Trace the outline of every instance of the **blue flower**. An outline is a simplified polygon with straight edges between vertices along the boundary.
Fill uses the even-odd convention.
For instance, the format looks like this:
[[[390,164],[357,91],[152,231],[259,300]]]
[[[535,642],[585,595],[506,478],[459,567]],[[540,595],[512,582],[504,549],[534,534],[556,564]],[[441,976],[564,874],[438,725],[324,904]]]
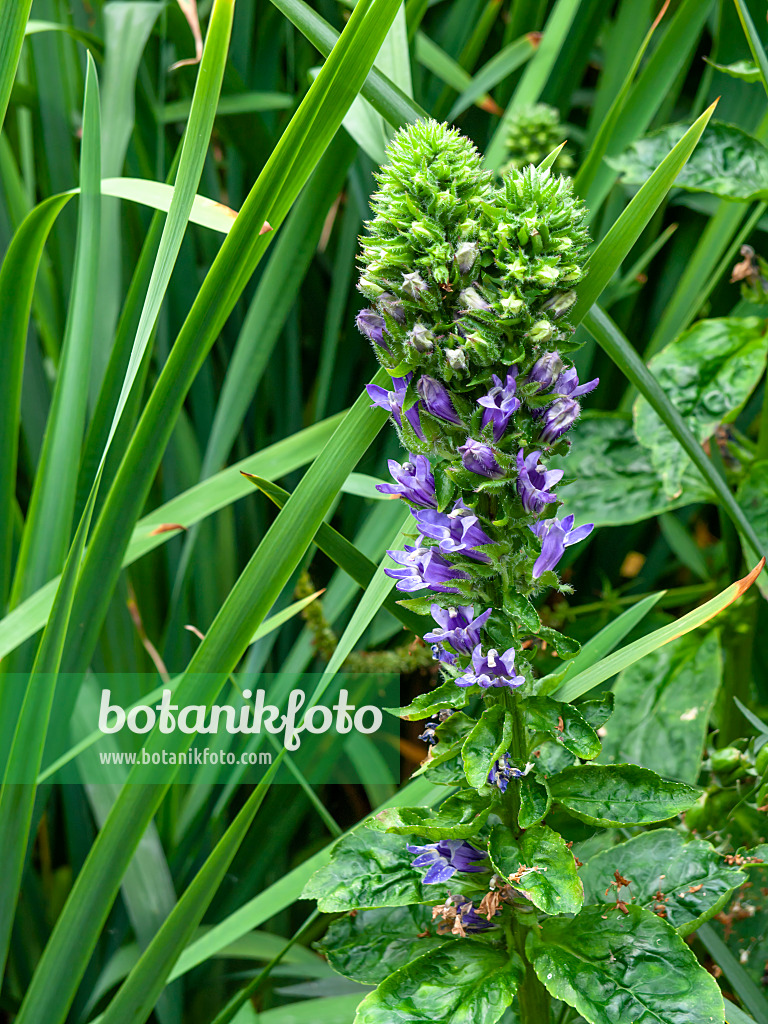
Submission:
[[[560,395],[574,398],[592,391],[599,385],[599,378],[596,378],[584,384],[579,384],[577,371],[575,367],[571,366],[558,376],[553,388],[553,392]]]
[[[411,592],[428,588],[438,592],[451,593],[458,593],[457,588],[448,585],[454,581],[470,579],[467,574],[457,569],[434,548],[423,547],[421,543],[423,538],[419,537],[415,546],[405,545],[405,550],[388,551],[389,556],[402,567],[397,569],[386,568],[384,573],[398,581],[396,586],[399,591]]]
[[[540,521],[528,528],[542,541],[541,552],[533,567],[533,578],[538,579],[546,570],[554,570],[563,556],[566,548],[584,539],[592,532],[594,524],[586,524],[574,529],[574,515],[570,515],[561,520],[554,518]]]
[[[477,685],[483,689],[507,687],[514,689],[522,685],[525,681],[524,676],[515,674],[515,650],[511,647],[501,656],[496,649],[490,649],[485,656],[482,652],[482,648],[479,643],[472,652],[471,667],[464,670],[464,674],[456,679],[456,684],[462,688]]]
[[[423,455],[419,454],[409,454],[409,461],[401,465],[395,460],[388,460],[388,467],[395,484],[379,484],[375,486],[377,490],[385,494],[394,494],[418,505],[436,508],[437,504],[434,478],[429,460]]]
[[[461,455],[463,465],[468,470],[482,476],[493,479],[499,479],[505,476],[504,470],[498,464],[493,450],[489,445],[476,441],[470,437],[458,450]]]
[[[493,610],[488,609],[475,618],[473,605],[453,607],[445,609],[436,604],[431,604],[431,613],[440,628],[433,630],[423,636],[427,642],[448,643],[458,653],[469,655],[480,642],[480,632]]]
[[[547,471],[544,466],[539,464],[540,450],[533,451],[526,458],[522,449],[517,454],[518,477],[517,482],[517,489],[525,510],[532,513],[538,513],[547,505],[556,500],[556,495],[550,490],[563,476],[563,470],[553,470]]]
[[[495,786],[503,793],[505,793],[510,779],[516,779],[524,777],[533,767],[533,763],[528,763],[524,769],[520,769],[514,766],[507,752],[495,762],[488,775],[488,783]]]
[[[433,884],[446,882],[458,871],[470,873],[483,872],[486,868],[474,862],[487,858],[487,853],[476,849],[464,840],[439,840],[438,842],[421,846],[411,845],[407,847],[408,852],[418,854],[411,864],[415,867],[430,867],[423,879],[423,884]]]
[[[480,527],[478,517],[460,501],[454,507],[451,513],[447,514],[430,509],[411,511],[419,525],[420,533],[439,542],[438,546],[441,551],[447,554],[461,553],[472,559],[488,563],[492,560],[485,554],[474,550],[478,547],[495,543]]]
[[[372,407],[379,407],[384,409],[392,415],[398,425],[402,427],[402,412],[407,386],[413,376],[410,372],[405,378],[391,378],[396,389],[391,392],[380,386],[369,384],[365,386],[369,396],[373,400]],[[425,440],[420,421],[418,409],[419,402],[417,401],[406,411],[405,416],[419,439]]]
[[[385,331],[385,323],[384,318],[379,315],[372,309],[364,309],[359,312],[356,318],[356,324],[360,332],[373,343],[385,351],[390,351],[383,339],[383,335]]]
[[[565,365],[557,351],[547,353],[536,362],[527,376],[527,382],[536,382],[540,384],[538,391],[542,392],[551,387],[561,374]]]
[[[504,434],[511,418],[520,407],[520,401],[516,396],[516,377],[518,372],[517,367],[513,367],[507,372],[506,383],[502,384],[501,379],[494,374],[492,378],[495,386],[484,396],[478,399],[478,404],[484,408],[482,423],[483,428],[492,422],[494,439],[497,443]]]
[[[474,933],[482,932],[495,926],[490,920],[482,917],[477,911],[481,909],[482,904],[476,909],[473,902],[459,893],[448,897],[445,904],[433,907],[433,918],[439,916],[443,919],[437,928],[438,934],[444,934],[448,932],[461,937]],[[489,908],[489,918],[498,911]]]
[[[456,412],[449,392],[439,381],[428,375],[422,375],[417,384],[417,390],[426,411],[431,415],[446,422],[461,426],[462,422]]]
[[[432,658],[442,664],[447,664],[454,665],[456,661],[456,654],[446,649],[439,643],[434,643],[431,647]]]

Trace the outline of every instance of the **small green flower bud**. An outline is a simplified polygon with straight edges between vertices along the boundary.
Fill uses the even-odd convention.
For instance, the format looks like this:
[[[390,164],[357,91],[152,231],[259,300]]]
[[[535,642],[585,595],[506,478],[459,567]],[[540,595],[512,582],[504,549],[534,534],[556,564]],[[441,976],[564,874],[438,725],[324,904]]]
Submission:
[[[555,332],[551,323],[546,320],[538,320],[531,328],[529,332],[529,338],[536,343],[545,343],[552,339]]]

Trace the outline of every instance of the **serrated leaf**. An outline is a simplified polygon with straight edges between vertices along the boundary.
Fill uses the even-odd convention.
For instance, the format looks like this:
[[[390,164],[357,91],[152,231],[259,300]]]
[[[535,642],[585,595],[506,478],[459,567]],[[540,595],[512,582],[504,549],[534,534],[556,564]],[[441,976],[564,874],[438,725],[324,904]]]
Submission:
[[[368,829],[362,829],[342,838],[334,848],[330,862],[319,869],[309,878],[301,894],[301,899],[317,899],[319,910],[329,913],[360,908],[395,907],[444,898],[447,888],[441,884],[423,885],[423,871],[412,867],[414,856],[407,851],[407,845],[418,842],[410,836],[371,833]]]
[[[529,827],[517,840],[505,825],[495,825],[491,832],[488,849],[491,860],[496,870],[543,912],[551,915],[579,913],[583,902],[584,890],[577,872],[575,860],[562,836],[543,824]],[[521,873],[522,866],[529,869]]]
[[[699,796],[699,791],[685,784],[667,780],[647,769],[632,765],[590,765],[570,767],[549,778],[547,784],[553,799],[562,804],[571,814],[590,824],[610,826],[648,824],[673,818],[693,805]]]
[[[711,121],[703,134],[701,142],[675,180],[674,187],[693,192],[706,192],[732,199],[747,201],[768,197],[768,147],[737,126]],[[642,185],[689,129],[688,125],[676,124],[667,126],[633,143],[622,156],[609,159],[609,164],[621,174],[621,181],[628,185]]]
[[[393,1024],[400,1021],[410,1024],[434,1024],[438,1021],[450,1021],[456,1024],[495,1024],[511,1002],[524,974],[523,964],[519,957],[472,939],[464,939],[448,943],[395,972],[363,1000],[358,1009],[354,1024]]]
[[[398,717],[411,721],[417,721],[428,718],[442,710],[465,707],[471,697],[467,689],[457,687],[453,681],[449,680],[430,692],[418,695],[410,704],[405,706],[385,709]]]
[[[367,823],[370,827],[383,832],[394,832],[401,835],[411,834],[435,840],[444,839],[462,839],[472,837],[485,823],[491,811],[491,806],[486,798],[482,798],[473,790],[463,790],[447,798],[437,809],[419,807],[407,808],[389,808],[379,813]]]
[[[423,904],[404,907],[392,907],[363,910],[335,920],[317,947],[326,957],[332,968],[340,974],[363,984],[376,985],[396,970],[420,956],[450,940],[437,935],[433,925],[432,907]]]
[[[495,705],[485,710],[464,741],[462,748],[462,757],[467,780],[472,787],[479,790],[488,785],[488,775],[496,760],[507,752],[512,741],[513,725],[513,718],[502,705]]]
[[[527,829],[541,821],[549,811],[551,804],[551,797],[545,782],[534,774],[530,774],[520,779],[520,807],[518,815],[518,823],[521,828]]]
[[[697,474],[690,472],[684,476],[682,493],[672,499],[667,496],[651,461],[650,452],[638,443],[628,418],[617,413],[595,416],[583,416],[571,431],[572,448],[567,461],[554,457],[550,462],[552,467],[566,469],[569,481],[558,488],[558,496],[565,503],[560,515],[574,514],[577,523],[593,522],[596,526],[625,525],[641,521],[690,503],[711,500],[711,494]]]
[[[708,718],[722,679],[722,654],[717,632],[710,632],[702,638],[696,634],[690,634],[661,647],[622,672],[615,683],[616,711],[606,729],[601,760],[634,763],[686,782],[695,783],[698,778],[707,730]]]
[[[586,907],[574,918],[553,918],[545,921],[540,932],[529,932],[525,951],[540,980],[552,995],[569,1003],[591,1024],[627,1024],[631,1021],[652,1024],[716,1024],[724,1022],[723,1000],[716,981],[699,963],[675,930],[653,914],[639,907],[629,906],[626,913],[601,907]]]
[[[734,866],[729,866],[713,846],[704,840],[694,839],[687,842],[684,835],[672,829],[656,829],[639,835],[591,857],[580,871],[587,903],[615,904],[617,897],[655,912],[663,909],[664,919],[684,937],[719,911],[733,890],[747,881],[747,873]],[[615,870],[632,884],[617,891],[613,883]]]
[[[538,634],[542,639],[547,641],[555,650],[558,656],[565,659],[575,657],[580,652],[581,646],[578,641],[552,628],[543,626],[539,627]]]
[[[544,732],[576,756],[587,759],[592,759],[600,752],[601,742],[594,728],[589,725],[575,706],[547,697],[529,697],[524,700],[523,707],[529,725],[538,732]]]
[[[701,320],[650,360],[649,367],[672,404],[682,415],[695,438],[702,443],[712,435],[719,424],[733,420],[749,397],[762,376],[768,352],[768,337],[762,317]],[[645,398],[637,398],[634,409],[634,425],[638,440],[650,450],[652,463],[664,483],[665,493],[672,499],[681,491],[684,470],[689,462],[680,445]]]

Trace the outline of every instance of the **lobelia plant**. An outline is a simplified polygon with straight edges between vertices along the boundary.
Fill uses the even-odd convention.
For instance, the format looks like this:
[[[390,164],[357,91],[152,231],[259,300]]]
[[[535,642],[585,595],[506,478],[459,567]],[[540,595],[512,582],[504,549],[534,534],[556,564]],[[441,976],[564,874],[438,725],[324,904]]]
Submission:
[[[657,829],[603,850],[583,868],[566,837],[582,823],[597,828],[633,827],[670,820],[697,802],[698,790],[636,766],[591,764],[601,751],[599,731],[612,712],[612,693],[573,705],[553,696],[579,644],[541,623],[532,599],[549,588],[568,591],[555,572],[566,548],[588,536],[593,527],[556,514],[562,470],[547,468],[551,457],[567,455],[581,397],[599,382],[581,383],[568,357],[576,347],[567,318],[586,259],[585,211],[567,180],[532,166],[507,172],[498,186],[468,139],[431,120],[400,130],[390,145],[363,244],[360,289],[370,303],[357,322],[392,379],[392,390],[369,385],[372,402],[389,410],[409,460],[389,463],[393,482],[378,487],[411,505],[415,540],[391,555],[397,566],[387,570],[410,609],[433,615],[434,628],[424,636],[441,668],[442,684],[395,712],[406,720],[427,720],[421,737],[430,750],[418,773],[449,790],[437,809],[389,807],[336,846],[332,860],[312,877],[303,892],[327,912],[352,911],[334,922],[321,946],[335,970],[376,987],[359,1005],[356,1024],[427,1021],[491,1024],[507,1012],[522,1024],[572,1020],[573,1011],[594,1024],[656,1021],[695,1024],[725,1020],[721,991],[681,938],[714,914],[745,875],[704,842],[671,828]],[[553,676],[538,679],[531,663],[540,644],[552,645],[567,667]],[[566,835],[544,821],[550,815]]]

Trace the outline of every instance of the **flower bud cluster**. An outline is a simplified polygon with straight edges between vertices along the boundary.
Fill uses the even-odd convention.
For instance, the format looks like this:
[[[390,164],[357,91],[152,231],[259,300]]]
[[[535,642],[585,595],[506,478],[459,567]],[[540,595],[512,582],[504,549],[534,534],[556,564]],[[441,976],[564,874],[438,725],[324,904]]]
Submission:
[[[546,104],[539,103],[516,112],[509,121],[506,138],[507,160],[502,169],[502,173],[531,164],[538,164],[565,140],[565,127],[561,125],[558,110]],[[560,173],[567,173],[573,166],[573,159],[564,149],[556,158],[553,169]]]
[[[546,467],[550,456],[568,453],[567,432],[580,413],[579,397],[597,386],[597,380],[582,385],[566,354],[575,348],[566,315],[575,298],[573,289],[583,275],[587,237],[583,224],[584,210],[567,180],[532,167],[509,172],[497,186],[472,144],[457,131],[426,120],[400,131],[390,146],[362,246],[360,290],[372,304],[358,315],[358,326],[393,379],[391,388],[368,386],[373,403],[389,411],[410,459],[405,463],[389,462],[393,483],[380,485],[381,492],[399,496],[413,507],[414,542],[390,554],[398,566],[387,571],[423,611],[430,609],[437,627],[425,636],[448,678],[481,694],[521,686],[529,679],[530,637],[539,635],[539,620],[528,599],[544,586],[560,585],[554,570],[567,547],[589,534],[591,525],[575,527],[572,517],[558,520],[556,487],[564,471]]]

